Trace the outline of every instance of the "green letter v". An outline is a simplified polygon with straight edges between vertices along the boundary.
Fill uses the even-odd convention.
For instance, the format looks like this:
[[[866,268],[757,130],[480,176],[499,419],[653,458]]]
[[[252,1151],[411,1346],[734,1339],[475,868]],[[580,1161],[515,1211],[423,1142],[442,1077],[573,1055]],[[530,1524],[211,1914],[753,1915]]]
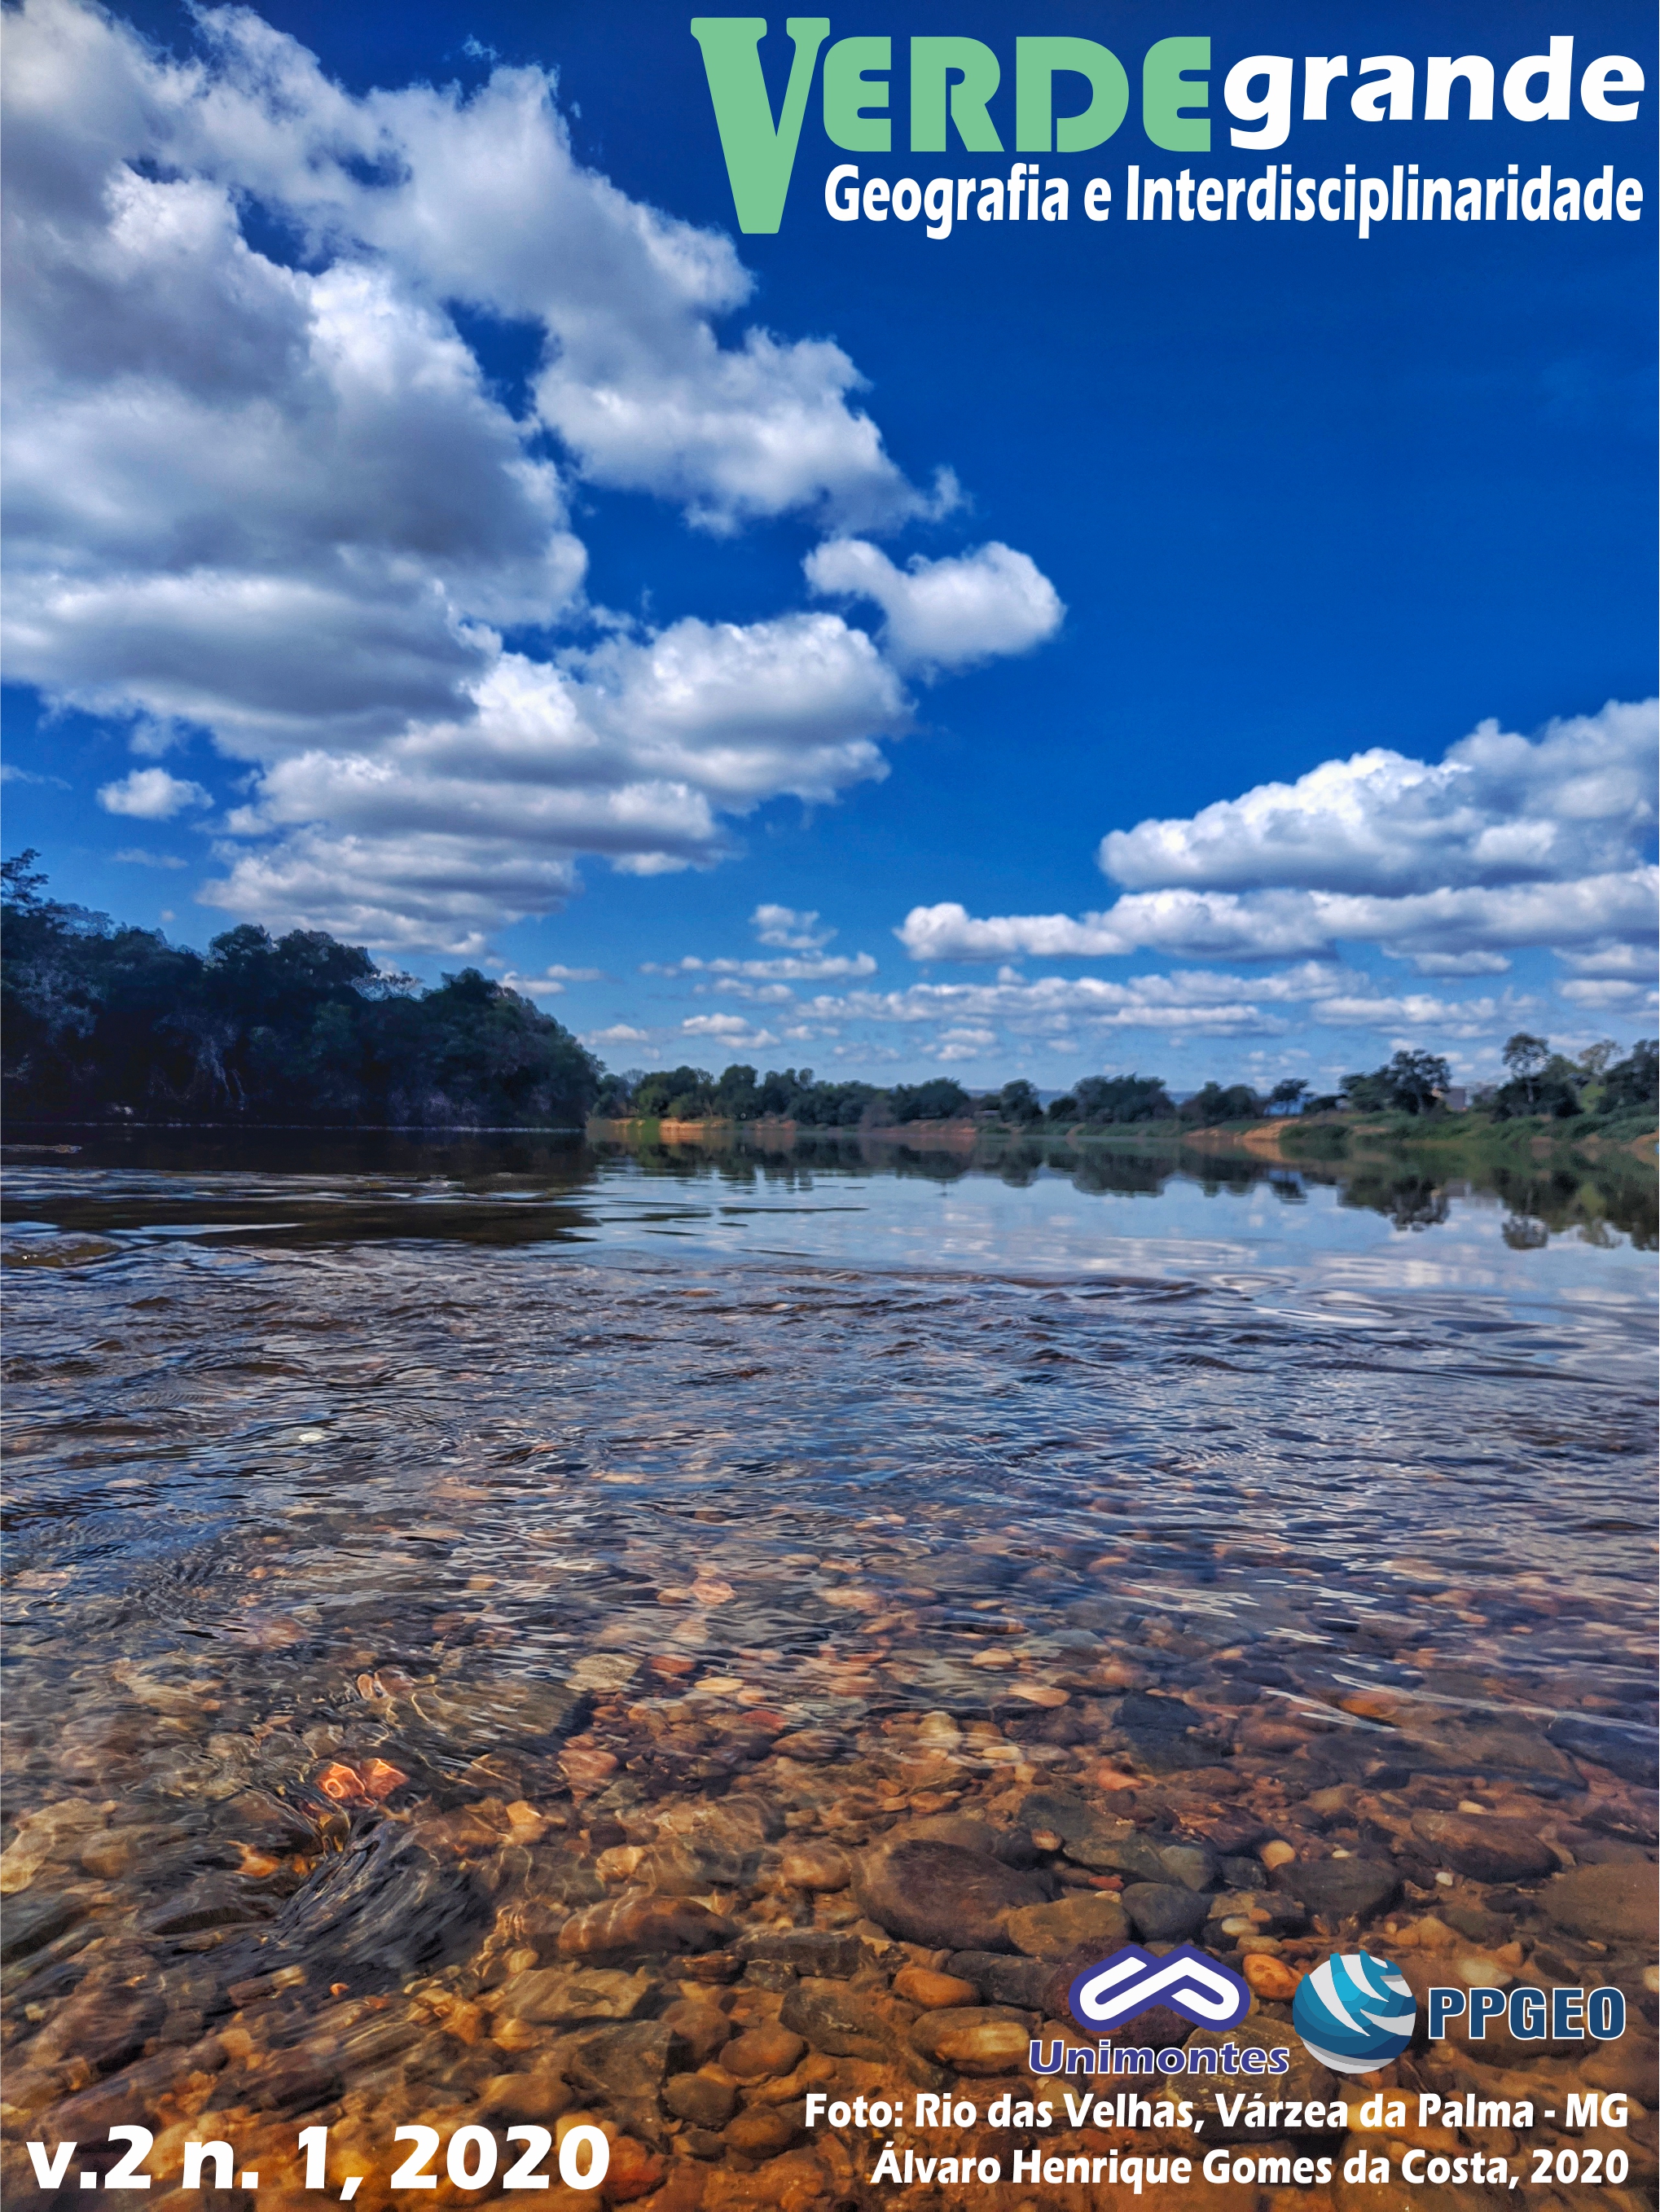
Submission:
[[[702,50],[740,229],[745,233],[775,233],[779,229],[818,52],[830,29],[829,18],[789,18],[785,27],[796,47],[780,122],[775,131],[757,45],[768,29],[765,18],[702,18],[691,20],[690,31]]]

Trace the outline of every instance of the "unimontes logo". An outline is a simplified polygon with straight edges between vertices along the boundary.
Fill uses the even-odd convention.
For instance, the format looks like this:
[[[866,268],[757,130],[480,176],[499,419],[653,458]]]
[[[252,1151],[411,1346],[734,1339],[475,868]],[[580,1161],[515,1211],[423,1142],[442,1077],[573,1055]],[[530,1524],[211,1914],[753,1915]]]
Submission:
[[[1071,1984],[1067,2002],[1078,2025],[1098,2033],[1120,2027],[1155,2005],[1169,2008],[1197,2026],[1220,2029],[1237,2025],[1250,2010],[1251,1993],[1244,1980],[1192,1945],[1179,1946],[1160,1957],[1138,1946],[1128,1945],[1077,1975]]]

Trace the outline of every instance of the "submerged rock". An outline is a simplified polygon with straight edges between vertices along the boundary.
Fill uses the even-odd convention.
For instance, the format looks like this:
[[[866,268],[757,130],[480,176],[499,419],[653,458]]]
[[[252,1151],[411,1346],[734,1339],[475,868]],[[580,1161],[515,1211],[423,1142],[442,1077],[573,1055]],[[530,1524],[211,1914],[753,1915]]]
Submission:
[[[733,1926],[690,1898],[658,1896],[643,1891],[632,1891],[574,1913],[559,1931],[556,1948],[563,1956],[601,1956],[629,1953],[709,1951],[717,1948],[732,1936]]]
[[[512,1978],[502,1988],[497,2008],[501,2016],[535,2024],[550,2024],[593,2019],[629,2020],[642,2013],[659,1986],[648,1973],[580,1967],[533,1969]]]
[[[780,2024],[804,2038],[817,2049],[838,2057],[879,2058],[885,2055],[891,2043],[891,2024],[866,1996],[842,1982],[803,1978],[786,1995],[779,2016]]]
[[[743,1936],[737,1948],[745,1960],[781,1962],[793,1967],[799,1974],[830,1978],[848,1978],[856,1972],[867,1954],[858,1936],[829,1929],[768,1929]]]
[[[490,1901],[473,1873],[463,1863],[436,1859],[398,1822],[379,1820],[344,1851],[325,1859],[283,1906],[257,1942],[234,1936],[214,1954],[214,1966],[222,1986],[293,1966],[302,1969],[308,1983],[325,1988],[339,1979],[357,1993],[386,1990],[471,1955],[494,1917]]]
[[[1601,1942],[1642,1942],[1652,1945],[1657,1933],[1656,1869],[1651,1864],[1608,1863],[1576,1868],[1557,1875],[1539,1894],[1539,1907],[1553,1923],[1579,1936]]]
[[[568,2077],[590,2092],[603,2097],[621,2124],[649,2143],[660,2141],[664,2130],[660,2097],[672,2075],[684,2069],[685,2049],[669,2024],[659,2021],[634,2022],[581,2035],[567,2046],[563,2066]]]
[[[1166,1774],[1210,1765],[1216,1759],[1216,1751],[1195,1742],[1188,1731],[1204,1723],[1206,1717],[1180,1699],[1131,1691],[1122,1698],[1115,1719],[1116,1729],[1125,1737],[1140,1760],[1155,1774]]]
[[[1043,1791],[1030,1793],[1021,1804],[1021,1817],[1031,1831],[1057,1838],[1066,1857],[1075,1864],[1098,1871],[1121,1873],[1137,1881],[1158,1881],[1166,1877],[1159,1851],[1128,1820],[1104,1816],[1077,1797],[1061,1792]]]
[[[727,2015],[714,2003],[694,1998],[682,1998],[666,2007],[659,2016],[685,2046],[694,2064],[700,2066],[713,2057],[733,2036],[733,2026]]]
[[[862,1911],[892,1935],[934,1949],[949,1946],[990,1950],[1010,1948],[1004,1919],[1010,1911],[1049,1901],[1049,1886],[1041,1876],[1012,1869],[982,1853],[933,1839],[916,1838],[866,1853],[855,1865],[852,1891]]]
[[[1031,1957],[1013,1957],[983,1952],[966,1952],[952,1954],[946,1962],[951,1974],[974,1986],[982,1997],[989,2002],[1029,2009],[1051,2009],[1044,2002],[1051,1983],[1051,1968],[1046,1961]]]
[[[1062,1959],[1080,1948],[1091,1948],[1100,1956],[1122,1945],[1127,1935],[1126,1907],[1115,1894],[1086,1889],[1056,1902],[1019,1908],[1006,1916],[1005,1925],[1009,1938],[1023,1954],[1045,1960]],[[1200,1916],[1202,1919],[1206,1907],[1200,1902]]]
[[[836,1846],[810,1844],[785,1845],[781,1849],[775,1872],[781,1884],[815,1892],[834,1893],[848,1887],[853,1871],[846,1854]]]
[[[1142,1941],[1182,1942],[1192,1936],[1203,1925],[1209,1913],[1209,1899],[1179,1883],[1132,1883],[1122,1892],[1122,1909]]]
[[[1274,1887],[1297,1899],[1308,1911],[1331,1925],[1350,1917],[1366,1918],[1392,1901],[1399,1893],[1402,1880],[1394,1868],[1374,1859],[1354,1856],[1314,1861],[1298,1861],[1274,1866],[1270,1875]]]
[[[737,2104],[738,2092],[735,2085],[700,2072],[686,2072],[669,2077],[663,2093],[663,2101],[671,2113],[696,2127],[714,2130],[722,2129],[731,2118]]]
[[[1529,1881],[1556,1871],[1560,1863],[1554,1850],[1521,1820],[1426,1810],[1413,1815],[1412,1830],[1439,1861],[1476,1880],[1493,1882]]]
[[[968,2075],[999,2075],[1013,2071],[1025,2064],[1035,2015],[1004,2008],[969,2007],[924,2012],[910,2027],[910,2042],[925,2057]]]
[[[913,1965],[901,1970],[892,1983],[895,1994],[927,2011],[975,2005],[980,1997],[977,1985],[970,1980]]]
[[[751,2081],[792,2072],[807,2048],[804,2037],[779,2023],[745,2031],[724,2046],[720,2055],[721,2068],[743,2080]]]
[[[1590,1716],[1566,1715],[1551,1723],[1545,1732],[1549,1743],[1565,1752],[1595,1761],[1625,1779],[1652,1786],[1660,1770],[1654,1731],[1601,1722]]]

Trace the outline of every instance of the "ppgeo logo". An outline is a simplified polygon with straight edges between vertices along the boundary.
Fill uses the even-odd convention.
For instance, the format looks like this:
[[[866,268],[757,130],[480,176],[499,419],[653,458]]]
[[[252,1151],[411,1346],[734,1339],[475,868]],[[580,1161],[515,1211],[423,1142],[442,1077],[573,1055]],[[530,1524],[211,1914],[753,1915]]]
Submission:
[[[1416,2027],[1416,2006],[1412,1990],[1396,1966],[1363,1954],[1336,1955],[1325,1960],[1298,1984],[1292,2004],[1292,2025],[1308,2052],[1331,2070],[1344,2073],[1371,2072],[1387,2064],[1406,2049]]]
[[[1333,1955],[1300,1982],[1292,2003],[1292,2025],[1310,2054],[1335,2072],[1363,2073],[1377,2070],[1405,2050],[1416,2028],[1417,2006],[1411,1990],[1399,1967],[1364,1953]],[[1501,2022],[1511,2039],[1521,2042],[1615,2040],[1625,2032],[1626,1997],[1615,1986],[1542,1988],[1518,1982],[1508,1990],[1432,1985],[1426,1996],[1427,2039],[1444,2040],[1454,2021],[1463,2021],[1470,2041],[1485,2040],[1491,2023]]]
[[[1132,2021],[1156,2007],[1176,2014],[1194,2027],[1217,2030],[1237,2027],[1252,2010],[1253,1992],[1234,1971],[1189,1944],[1158,1954],[1128,1944],[1081,1972],[1069,1985],[1068,2005],[1076,2025],[1099,2038],[1098,2049],[1033,2039],[1030,2055],[1031,2071],[1041,2075],[1285,2075],[1292,2050],[1231,2043],[1150,2048],[1117,2039]],[[1332,1955],[1304,1978],[1292,2001],[1292,2027],[1310,2057],[1335,2073],[1375,2073],[1405,2051],[1418,2028],[1418,2003],[1403,1974],[1394,1963],[1357,1953]],[[1625,2032],[1627,2001],[1617,1987],[1543,1989],[1518,1984],[1508,1990],[1432,1985],[1426,1994],[1428,2039],[1444,2040],[1453,2022],[1462,2021],[1469,2040],[1482,2040],[1495,2021],[1518,2041],[1613,2040]]]

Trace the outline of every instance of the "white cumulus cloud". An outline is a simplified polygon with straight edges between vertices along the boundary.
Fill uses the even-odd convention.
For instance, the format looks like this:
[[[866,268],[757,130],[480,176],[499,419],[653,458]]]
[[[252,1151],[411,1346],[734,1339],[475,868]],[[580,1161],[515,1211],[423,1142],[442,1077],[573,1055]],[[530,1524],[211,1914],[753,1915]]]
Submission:
[[[837,933],[833,928],[821,927],[818,910],[800,911],[778,903],[761,903],[751,916],[751,926],[761,944],[795,952],[817,951]]]
[[[958,497],[948,471],[921,489],[887,454],[852,361],[828,337],[792,340],[741,317],[754,288],[729,239],[638,203],[575,158],[550,73],[497,66],[476,90],[417,85],[350,94],[295,40],[243,7],[198,10],[196,52],[176,60],[84,0],[26,0],[9,15],[5,95],[8,673],[58,701],[126,719],[141,757],[200,734],[255,770],[210,901],[276,926],[323,926],[393,949],[474,952],[496,927],[568,898],[583,854],[641,873],[710,863],[733,849],[732,818],[784,794],[823,802],[885,770],[880,745],[909,720],[900,657],[822,609],[741,624],[685,619],[657,629],[597,618],[583,596],[587,554],[571,524],[575,483],[651,494],[714,532],[791,514],[843,535],[947,513]],[[466,331],[513,329],[531,353],[526,391],[508,399],[486,375]],[[530,629],[562,640],[532,656],[510,634]],[[143,801],[145,769],[112,789]]]
[[[715,1014],[688,1017],[680,1023],[681,1031],[688,1036],[709,1040],[730,1050],[764,1048],[779,1042],[775,1035],[764,1028],[757,1028],[742,1017]]]
[[[1292,784],[1267,783],[1183,819],[1147,821],[1102,840],[1102,870],[1128,890],[1174,886],[1235,889],[1267,886],[1386,896],[1462,887],[1560,881],[1617,872],[1637,864],[1655,827],[1656,700],[1608,703],[1597,714],[1554,720],[1533,741],[1486,720],[1432,765],[1383,749],[1323,763]]]
[[[867,539],[845,538],[828,541],[809,555],[804,567],[812,589],[823,595],[873,601],[883,611],[882,646],[897,666],[923,673],[962,667],[994,657],[1025,652],[1055,634],[1066,611],[1057,592],[1028,556],[994,540],[967,554],[932,560],[915,555],[903,570]]]
[[[1267,784],[1183,819],[1149,821],[1102,840],[1101,866],[1129,889],[1109,908],[1077,917],[1056,914],[976,917],[954,901],[911,909],[897,934],[917,960],[1109,957],[1149,951],[1182,957],[1278,958],[1333,953],[1342,943],[1373,943],[1432,976],[1502,974],[1517,951],[1549,946],[1588,974],[1616,972],[1608,963],[1651,957],[1660,904],[1660,873],[1647,855],[1654,840],[1657,702],[1651,699],[1552,722],[1533,740],[1485,722],[1433,767],[1381,750],[1323,763],[1292,784]]]
[[[97,794],[100,805],[112,814],[145,820],[161,821],[170,819],[187,806],[202,807],[211,804],[210,793],[196,781],[176,777],[160,767],[133,770],[121,779],[100,787]]]

